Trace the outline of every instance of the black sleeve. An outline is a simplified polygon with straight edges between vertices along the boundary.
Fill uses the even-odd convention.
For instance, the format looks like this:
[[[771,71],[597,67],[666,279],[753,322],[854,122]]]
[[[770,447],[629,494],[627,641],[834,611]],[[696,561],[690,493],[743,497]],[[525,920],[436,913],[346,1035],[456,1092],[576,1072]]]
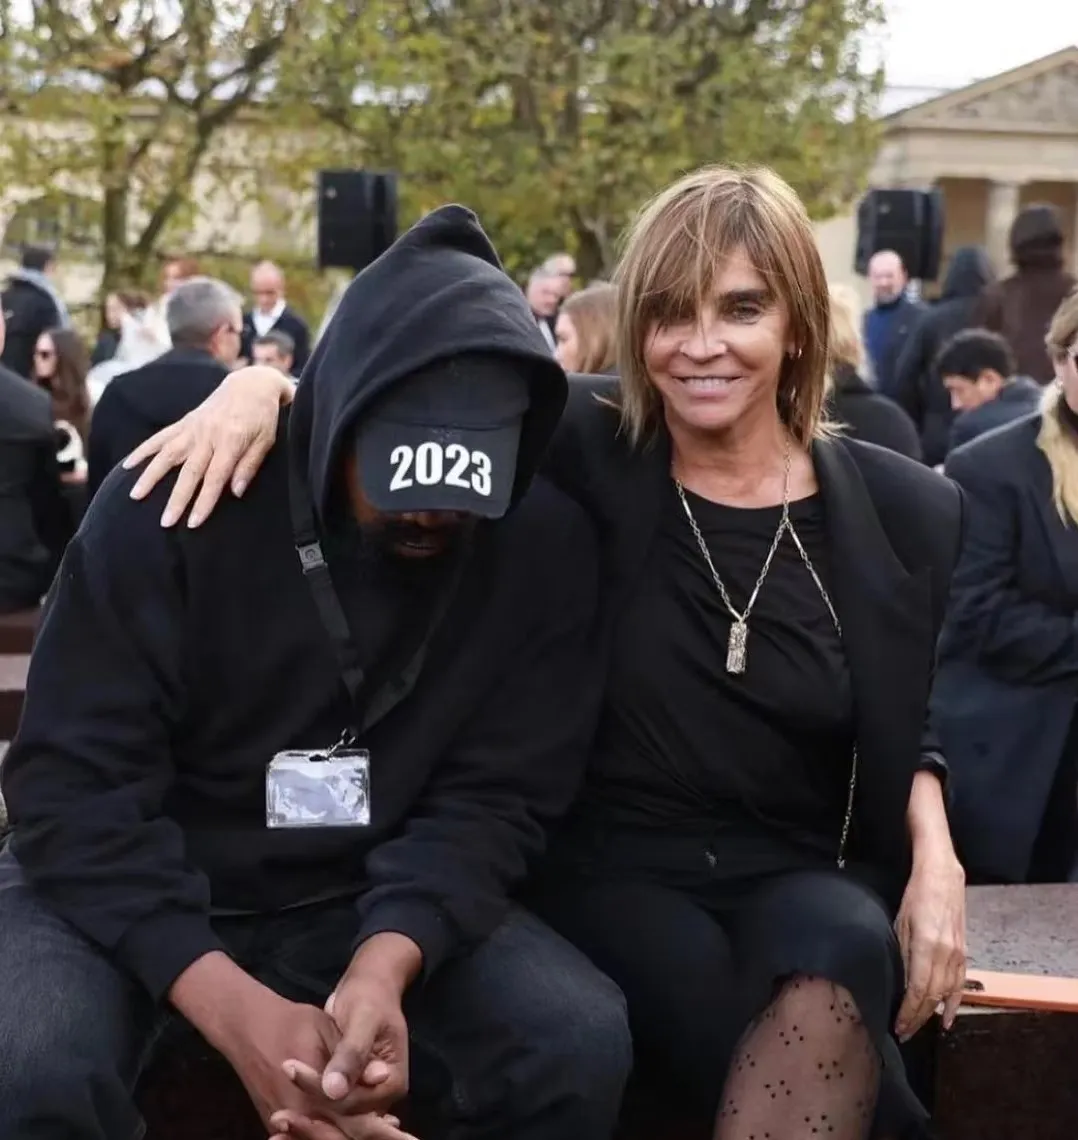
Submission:
[[[152,433],[148,431],[144,418],[140,416],[113,386],[114,381],[106,386],[92,414],[87,449],[87,495],[92,499],[113,468]]]
[[[1006,471],[996,471],[992,455],[985,455],[979,444],[956,451],[947,459],[946,472],[965,492],[967,530],[952,587],[950,608],[944,631],[944,650],[978,663],[1000,679],[1028,685],[1048,684],[1078,674],[1078,634],[1075,614],[1063,612],[1020,592],[1017,581],[1018,556],[1024,540],[1020,508],[1025,496]]]
[[[186,698],[183,677],[184,611],[177,539],[157,525],[163,499],[134,504],[127,496],[133,477],[126,475],[108,481],[89,509],[80,532],[70,544],[46,604],[31,663],[21,725],[1,770],[3,790],[13,828],[13,850],[28,880],[50,907],[135,977],[158,999],[189,964],[220,945],[208,923],[209,883],[186,860],[183,831],[163,813],[163,802],[173,780],[171,743],[183,718]]]
[[[598,712],[601,684],[595,617],[598,578],[596,540],[576,508],[568,516],[573,524],[560,548],[563,569],[555,563],[547,578],[549,593],[538,622],[512,671],[488,697],[470,727],[439,765],[403,833],[370,853],[367,870],[374,887],[360,901],[361,941],[386,930],[410,936],[423,951],[425,978],[448,957],[487,936],[504,917],[509,889],[520,881],[544,848],[547,828],[567,810],[579,787]]]
[[[50,434],[37,449],[30,492],[30,500],[37,536],[52,556],[52,570],[55,570],[74,531],[74,515],[60,481],[60,473],[56,458],[55,442]]]

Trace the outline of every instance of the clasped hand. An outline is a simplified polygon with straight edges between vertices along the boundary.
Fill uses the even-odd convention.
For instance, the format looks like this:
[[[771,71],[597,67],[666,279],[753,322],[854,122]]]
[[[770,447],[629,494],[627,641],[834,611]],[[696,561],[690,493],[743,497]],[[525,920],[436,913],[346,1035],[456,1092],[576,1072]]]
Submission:
[[[221,1045],[274,1140],[412,1140],[389,1110],[407,1093],[407,1031],[398,994],[383,983],[345,976],[324,1009],[288,1001],[267,990],[247,1013],[241,1031],[231,1035]]]

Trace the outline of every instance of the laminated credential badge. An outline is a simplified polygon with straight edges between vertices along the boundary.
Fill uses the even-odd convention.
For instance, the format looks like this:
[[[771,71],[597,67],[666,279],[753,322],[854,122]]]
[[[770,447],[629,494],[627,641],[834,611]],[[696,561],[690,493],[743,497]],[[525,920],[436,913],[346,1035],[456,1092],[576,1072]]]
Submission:
[[[370,757],[368,751],[337,746],[331,749],[308,751],[287,751],[276,754],[268,765],[266,785],[266,822],[269,829],[292,828],[362,827],[370,826]]]

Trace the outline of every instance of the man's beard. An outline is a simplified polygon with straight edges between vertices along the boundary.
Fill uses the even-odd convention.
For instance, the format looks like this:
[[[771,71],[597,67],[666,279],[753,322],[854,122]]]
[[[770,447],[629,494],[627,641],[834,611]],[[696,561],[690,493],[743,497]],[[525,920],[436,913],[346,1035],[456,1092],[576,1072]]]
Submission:
[[[359,526],[361,547],[366,557],[379,564],[391,566],[395,571],[410,565],[421,565],[443,560],[459,552],[469,539],[474,529],[474,522],[470,521],[442,527],[425,527],[405,519],[384,519]]]

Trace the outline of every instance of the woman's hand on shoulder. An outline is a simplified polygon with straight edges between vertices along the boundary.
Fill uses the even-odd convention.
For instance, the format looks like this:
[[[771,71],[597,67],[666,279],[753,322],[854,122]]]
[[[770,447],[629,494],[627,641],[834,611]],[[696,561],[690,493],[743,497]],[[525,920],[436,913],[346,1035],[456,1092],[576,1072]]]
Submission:
[[[124,459],[123,466],[129,470],[150,459],[131,492],[132,499],[143,499],[173,467],[181,469],[160,521],[163,527],[174,526],[194,499],[187,526],[195,528],[210,516],[227,485],[236,497],[241,497],[275,441],[280,409],[293,399],[293,383],[276,370],[262,365],[240,368],[228,376],[210,396],[180,420],[152,436]]]

